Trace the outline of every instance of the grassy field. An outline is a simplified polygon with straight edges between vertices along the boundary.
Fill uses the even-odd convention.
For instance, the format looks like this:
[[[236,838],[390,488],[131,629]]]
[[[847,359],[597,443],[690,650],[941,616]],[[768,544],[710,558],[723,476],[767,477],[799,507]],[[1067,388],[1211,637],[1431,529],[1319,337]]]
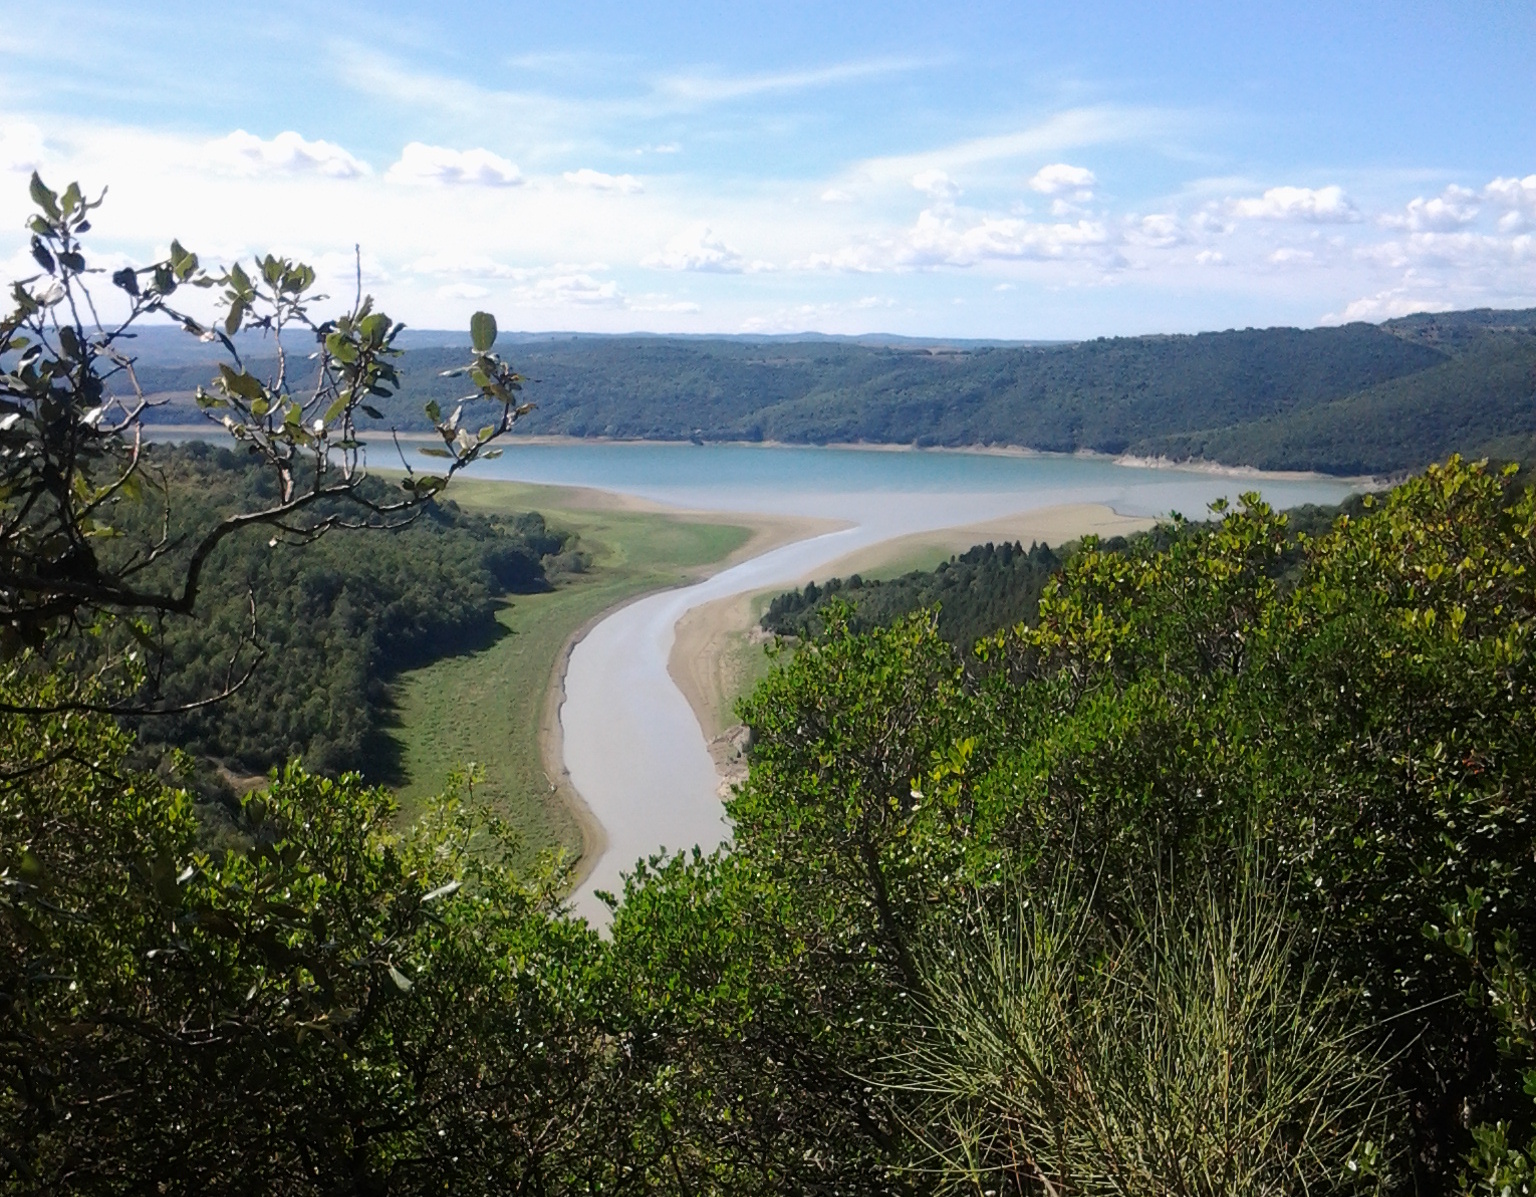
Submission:
[[[407,673],[396,681],[393,736],[399,748],[404,783],[399,789],[403,817],[411,817],[426,799],[440,790],[449,770],[473,760],[485,773],[476,797],[488,800],[518,830],[527,853],[562,845],[576,856],[582,847],[578,820],[543,768],[539,743],[541,722],[552,715],[547,702],[551,680],[563,647],[580,628],[605,611],[637,595],[688,581],[741,547],[752,534],[747,527],[622,508],[586,492],[521,484],[460,480],[451,495],[465,509],[483,511],[541,510],[552,526],[576,532],[592,561],[589,572],[564,578],[552,592],[515,597],[497,616],[505,631],[490,645]]]

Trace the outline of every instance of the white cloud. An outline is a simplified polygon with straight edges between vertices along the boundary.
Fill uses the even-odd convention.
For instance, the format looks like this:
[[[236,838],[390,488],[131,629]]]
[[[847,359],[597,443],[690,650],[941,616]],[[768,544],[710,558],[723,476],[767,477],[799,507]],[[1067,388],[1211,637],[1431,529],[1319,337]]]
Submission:
[[[519,279],[527,277],[530,272],[506,265],[486,255],[478,254],[458,254],[442,252],[416,259],[411,265],[411,269],[418,273],[437,275],[451,275],[486,278]]]
[[[524,181],[516,164],[483,148],[461,151],[412,141],[404,147],[400,159],[389,168],[386,177],[392,182],[454,184],[505,187],[519,185]]]
[[[465,283],[456,283],[439,286],[436,292],[439,297],[449,299],[468,299],[472,300],[486,297],[491,293],[489,289],[483,286]]]
[[[730,77],[676,76],[659,80],[657,90],[662,94],[688,102],[708,102],[723,101],[776,92],[789,92],[827,86],[852,80],[912,70],[921,65],[916,59],[882,59],[859,62],[852,62],[805,70]]]
[[[700,305],[690,301],[674,301],[663,295],[639,295],[625,305],[632,311],[643,312],[677,314],[698,314],[701,310]]]
[[[1536,173],[1523,178],[1511,177],[1497,177],[1484,188],[1483,195],[1491,202],[1507,210],[1497,223],[1502,232],[1513,233],[1526,226],[1527,222],[1536,221]]]
[[[1323,318],[1325,323],[1345,323],[1359,321],[1377,322],[1420,312],[1436,312],[1452,310],[1453,304],[1441,300],[1411,293],[1402,288],[1381,291],[1371,296],[1354,300],[1346,306],[1342,313],[1331,313]]]
[[[648,256],[642,260],[642,265],[650,268],[725,274],[754,273],[773,269],[772,264],[765,261],[750,261],[707,227],[682,233],[672,239],[665,250]]]
[[[1315,259],[1315,255],[1312,251],[1291,247],[1282,247],[1269,254],[1267,260],[1271,263],[1277,265],[1304,265],[1312,263]]]
[[[1509,177],[1498,177],[1488,184],[1484,191],[1485,198],[1509,208],[1521,208],[1536,209],[1536,173],[1523,178]]]
[[[1187,239],[1180,226],[1176,217],[1169,214],[1151,214],[1132,221],[1129,231],[1130,239],[1138,243],[1153,248],[1167,248],[1181,244]]]
[[[295,131],[286,131],[267,141],[241,129],[207,144],[205,151],[207,160],[219,169],[241,176],[250,177],[267,174],[316,174],[333,178],[357,178],[372,174],[371,167],[334,143],[322,140],[308,141]]]
[[[837,188],[829,188],[820,195],[821,201],[828,203],[849,203],[854,202],[856,197],[847,191]]]
[[[587,308],[610,307],[620,308],[626,306],[626,300],[617,282],[610,280],[599,280],[586,273],[574,273],[548,276],[510,290],[507,294],[514,304],[525,307],[564,307]]]
[[[1232,205],[1236,214],[1244,217],[1280,221],[1303,221],[1313,223],[1351,223],[1360,221],[1362,217],[1355,205],[1336,184],[1316,189],[1302,187],[1284,186],[1267,189],[1260,197],[1239,199]]]
[[[1227,261],[1224,255],[1218,251],[1204,250],[1196,254],[1195,261],[1199,266],[1217,266],[1226,265]]]
[[[643,185],[637,177],[631,174],[612,175],[588,168],[584,168],[574,171],[564,172],[563,177],[566,182],[576,186],[594,190],[627,194],[634,194],[644,191]]]
[[[1085,219],[1072,223],[1041,223],[1019,218],[957,212],[951,205],[942,203],[921,212],[913,225],[894,237],[878,238],[829,252],[814,253],[791,264],[793,270],[873,273],[944,267],[965,268],[993,261],[1054,261],[1094,258],[1103,266],[1120,266],[1118,255],[1109,247],[1110,235],[1102,223]]]
[[[40,169],[44,154],[44,144],[41,130],[35,125],[25,122],[0,124],[0,171],[29,172]]]
[[[1005,282],[996,284],[992,291],[1001,293],[1016,290],[1016,285],[1012,283]]]
[[[1075,256],[1085,250],[1103,247],[1109,239],[1104,225],[1085,219],[1072,224],[1046,224],[1011,218],[984,217],[968,226],[934,212],[924,211],[908,234],[896,260],[905,266],[969,266],[989,260],[1051,260]]]
[[[930,169],[916,174],[911,178],[911,186],[938,202],[953,202],[961,193],[961,189],[953,181],[944,170]]]
[[[1451,184],[1440,196],[1430,199],[1416,197],[1407,204],[1403,215],[1390,215],[1383,218],[1382,223],[1389,227],[1442,231],[1454,230],[1474,222],[1480,209],[1472,202],[1475,193],[1468,189]]]
[[[858,175],[883,182],[898,182],[926,169],[940,169],[952,172],[984,163],[1027,157],[1039,157],[1093,145],[1142,140],[1164,136],[1189,123],[1185,117],[1153,109],[1128,109],[1108,105],[1073,109],[1061,112],[1034,126],[1017,132],[972,139],[934,150],[865,160],[853,168]]]
[[[1030,179],[1028,185],[1034,191],[1051,196],[1070,196],[1081,203],[1091,199],[1097,180],[1095,175],[1090,169],[1061,163],[1044,166]]]

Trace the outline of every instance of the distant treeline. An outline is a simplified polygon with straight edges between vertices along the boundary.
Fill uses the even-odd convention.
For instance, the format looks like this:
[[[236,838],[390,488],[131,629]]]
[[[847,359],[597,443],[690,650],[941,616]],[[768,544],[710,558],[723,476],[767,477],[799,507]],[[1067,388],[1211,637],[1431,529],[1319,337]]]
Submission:
[[[938,635],[964,653],[980,637],[1020,622],[1032,622],[1045,584],[1061,565],[1063,559],[1046,544],[1032,544],[1027,551],[1018,543],[988,543],[974,547],[929,571],[913,571],[888,581],[864,580],[856,574],[845,580],[835,577],[820,585],[814,582],[775,597],[760,622],[765,631],[810,640],[824,631],[823,612],[829,603],[840,602],[850,606],[849,625],[857,631],[893,624],[916,609],[939,607]]]
[[[896,443],[923,446],[1014,445],[1043,450],[1194,458],[1236,465],[1346,473],[1391,473],[1417,469],[1452,452],[1526,458],[1536,442],[1536,313],[1481,310],[1307,330],[1288,328],[1115,338],[1052,346],[916,347],[828,341],[753,342],[730,339],[627,337],[532,341],[512,350],[539,410],[518,428],[525,433],[660,440]],[[459,361],[455,350],[418,348],[403,358],[401,391],[379,405],[382,427],[425,430],[421,405],[433,398],[446,407],[459,395],[462,384],[439,373]],[[167,422],[195,418],[186,400],[209,371],[203,365],[157,365],[149,354],[139,373],[148,391],[182,397],[156,414]],[[258,373],[271,365],[258,356],[250,364]]]
[[[759,625],[775,635],[811,641],[826,631],[828,607],[841,604],[843,624],[857,634],[892,625],[918,610],[938,609],[937,634],[965,659],[979,640],[1003,629],[1034,622],[1042,592],[1080,546],[1076,541],[1053,550],[1048,544],[1032,543],[1027,550],[1019,542],[979,544],[930,570],[915,570],[889,580],[867,580],[856,574],[781,593],[772,600]],[[1290,539],[1277,572],[1282,579],[1299,569],[1304,556],[1299,536],[1325,533],[1340,515],[1358,516],[1364,509],[1362,496],[1353,496],[1340,506],[1305,505],[1285,512]],[[1147,532],[1092,541],[1096,549],[1105,553],[1164,551],[1176,540],[1210,531],[1207,523],[1162,524]]]
[[[240,770],[264,770],[296,756],[323,772],[361,769],[376,779],[388,777],[392,766],[377,734],[388,713],[387,680],[400,670],[488,640],[500,630],[493,615],[506,594],[548,589],[550,573],[579,571],[585,563],[568,534],[549,529],[538,512],[491,518],[464,513],[451,500],[430,505],[411,523],[386,533],[335,531],[308,545],[289,544],[261,530],[228,538],[211,557],[196,619],[169,619],[154,637],[152,681],[158,677],[157,701],[176,705],[217,693],[225,682],[230,657],[250,629],[254,604],[259,646],[267,655],[248,682],[229,700],[182,715],[144,720],[143,739],[182,747]],[[270,501],[271,478],[252,468],[246,456],[199,443],[176,448],[156,447],[151,458],[172,491],[173,538],[181,529],[208,525],[216,515]]]

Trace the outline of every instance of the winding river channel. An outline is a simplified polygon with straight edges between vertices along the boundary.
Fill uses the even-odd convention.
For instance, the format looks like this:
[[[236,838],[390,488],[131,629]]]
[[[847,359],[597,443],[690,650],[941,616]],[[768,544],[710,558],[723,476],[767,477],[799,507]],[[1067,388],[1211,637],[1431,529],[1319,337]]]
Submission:
[[[503,458],[476,468],[477,476],[596,488],[639,497],[685,510],[818,517],[848,526],[764,552],[695,584],[647,596],[614,611],[592,628],[571,653],[561,714],[565,760],[572,782],[607,833],[607,849],[573,899],[577,911],[600,924],[607,919],[595,890],[617,891],[638,860],[664,849],[712,848],[730,835],[718,795],[718,780],[699,721],[667,670],[677,623],[690,609],[722,598],[794,582],[853,551],[900,536],[975,523],[1068,504],[1102,503],[1125,515],[1160,516],[1175,510],[1198,517],[1212,500],[1258,489],[1275,507],[1339,502],[1356,487],[1343,479],[1245,477],[1117,464],[1109,459],[937,451],[908,452],[732,445],[578,444],[513,444]]]

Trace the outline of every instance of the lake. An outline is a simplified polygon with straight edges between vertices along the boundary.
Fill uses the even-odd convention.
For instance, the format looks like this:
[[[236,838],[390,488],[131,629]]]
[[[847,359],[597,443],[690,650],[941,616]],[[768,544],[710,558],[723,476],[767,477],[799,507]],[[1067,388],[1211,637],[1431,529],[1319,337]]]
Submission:
[[[594,890],[619,891],[622,873],[653,852],[715,846],[729,835],[717,792],[718,782],[701,726],[667,670],[677,621],[694,606],[744,592],[788,584],[856,549],[901,535],[958,526],[1069,503],[1103,503],[1129,515],[1204,514],[1210,501],[1257,489],[1276,507],[1339,502],[1359,487],[1345,479],[1231,477],[1197,471],[1126,466],[1101,458],[1011,455],[931,450],[917,452],[730,445],[512,442],[503,458],[474,467],[474,476],[605,489],[685,509],[824,517],[847,522],[848,528],[794,543],[733,566],[700,583],[643,598],[617,610],[594,627],[571,654],[561,715],[566,763],[573,783],[608,834],[608,848],[574,898],[576,910],[600,925],[608,920]]]

